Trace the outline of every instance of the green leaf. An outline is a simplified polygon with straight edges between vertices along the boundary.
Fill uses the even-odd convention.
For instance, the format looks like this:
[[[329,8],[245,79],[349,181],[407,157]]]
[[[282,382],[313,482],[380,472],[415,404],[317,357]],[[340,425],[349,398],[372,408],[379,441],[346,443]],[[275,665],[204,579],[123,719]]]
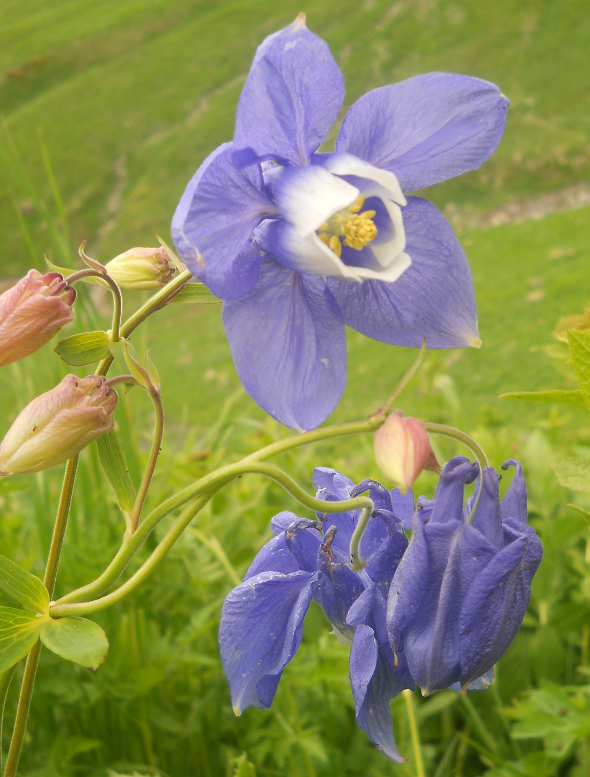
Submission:
[[[136,492],[132,482],[124,455],[114,430],[112,430],[98,437],[96,441],[100,462],[106,476],[114,490],[117,501],[124,514],[128,515],[131,511],[135,501]]]
[[[109,338],[106,332],[98,331],[94,331],[81,334],[77,334],[60,341],[54,350],[68,365],[75,366],[83,366],[96,363],[109,356],[110,352],[109,348],[110,342]]]
[[[584,398],[580,390],[545,390],[547,391],[529,392],[513,392],[502,394],[499,398],[522,400],[537,402],[571,404],[584,404]]]
[[[87,619],[66,617],[59,619],[51,619],[43,623],[40,634],[41,642],[53,652],[68,660],[96,670],[104,661],[109,648],[109,642],[103,629],[97,624]]]
[[[233,759],[234,770],[233,777],[255,777],[255,770],[253,764],[251,764],[247,757],[247,753],[242,753],[240,757]]]
[[[25,656],[36,643],[39,636],[39,632],[45,620],[22,610],[6,607],[0,607],[0,673],[7,671]]]
[[[574,368],[580,389],[585,402],[590,411],[590,332],[582,332],[571,330],[568,333],[568,339]]]
[[[590,459],[578,457],[559,456],[555,455],[550,457],[549,461],[561,485],[571,489],[590,493]]]
[[[170,300],[168,304],[215,304],[222,302],[210,292],[204,284],[190,282],[185,286]]]
[[[0,587],[12,597],[19,601],[26,608],[34,613],[47,613],[49,605],[49,596],[44,584],[40,579],[25,570],[9,559],[0,555]]]

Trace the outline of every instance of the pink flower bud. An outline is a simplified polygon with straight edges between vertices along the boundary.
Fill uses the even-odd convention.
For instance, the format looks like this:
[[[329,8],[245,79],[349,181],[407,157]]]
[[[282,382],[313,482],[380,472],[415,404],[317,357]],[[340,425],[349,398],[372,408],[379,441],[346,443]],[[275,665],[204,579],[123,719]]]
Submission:
[[[117,256],[105,265],[108,274],[123,288],[139,290],[157,288],[164,286],[175,272],[175,268],[163,247],[153,248],[135,247]]]
[[[72,308],[76,295],[74,288],[68,285],[60,273],[51,273],[44,275],[33,269],[15,285],[0,296],[0,367],[29,355],[48,342],[61,327],[75,319]]]
[[[426,469],[439,473],[441,469],[431,447],[427,431],[419,421],[411,417],[404,418],[401,411],[396,411],[386,419],[385,423],[377,430],[374,440],[374,449],[376,462],[380,470],[405,494],[422,471]]]
[[[51,467],[75,455],[97,437],[113,428],[113,413],[118,401],[118,394],[108,386],[103,376],[80,378],[70,374],[65,377],[58,386],[36,398],[23,409],[9,430],[0,446],[0,476],[40,471]]]

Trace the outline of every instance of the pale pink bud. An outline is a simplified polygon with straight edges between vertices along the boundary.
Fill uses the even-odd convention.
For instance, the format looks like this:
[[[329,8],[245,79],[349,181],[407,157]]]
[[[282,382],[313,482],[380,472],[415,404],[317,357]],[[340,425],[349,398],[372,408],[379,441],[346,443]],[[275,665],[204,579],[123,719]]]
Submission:
[[[113,413],[118,401],[118,394],[107,385],[105,377],[93,376],[80,378],[70,374],[65,377],[58,386],[36,398],[23,409],[7,433],[0,447],[0,475],[20,474],[47,469],[75,455],[97,437],[113,428]]]
[[[117,283],[122,288],[142,290],[156,288],[164,286],[175,272],[175,268],[163,247],[153,248],[135,247],[117,256],[105,265],[107,272]]]
[[[61,274],[57,273],[42,274],[33,269],[15,285],[0,296],[0,367],[29,355],[48,342],[61,327],[75,319],[72,308],[76,295],[74,288],[68,285]]]
[[[405,418],[400,411],[396,411],[386,419],[385,423],[376,431],[374,442],[374,449],[376,462],[379,468],[404,494],[408,491],[419,474],[425,469],[439,473],[441,469],[433,452],[426,429],[419,421],[411,417]]]

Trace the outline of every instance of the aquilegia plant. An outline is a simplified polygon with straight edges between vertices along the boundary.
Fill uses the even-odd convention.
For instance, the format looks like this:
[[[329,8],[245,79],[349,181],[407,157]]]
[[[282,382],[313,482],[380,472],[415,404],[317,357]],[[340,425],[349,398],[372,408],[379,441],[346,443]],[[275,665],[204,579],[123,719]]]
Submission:
[[[77,282],[100,283],[113,294],[113,315],[110,329],[66,336],[54,350],[73,368],[97,364],[94,376],[70,376],[21,410],[0,446],[0,477],[22,476],[67,462],[44,581],[0,555],[0,588],[25,608],[0,607],[0,706],[4,701],[16,665],[27,656],[4,777],[16,775],[42,644],[64,659],[95,669],[105,660],[109,642],[101,627],[84,617],[121,602],[145,580],[212,496],[236,477],[256,472],[274,480],[316,517],[281,512],[270,521],[274,536],[257,554],[240,585],[228,594],[221,616],[220,649],[235,712],[272,705],[283,672],[300,645],[304,618],[313,600],[323,609],[337,639],[350,647],[350,680],[357,722],[380,751],[394,761],[402,760],[393,737],[390,702],[418,685],[425,695],[447,687],[464,692],[490,684],[494,667],[520,628],[542,550],[535,532],[527,525],[526,487],[520,464],[501,503],[497,476],[479,445],[462,431],[406,417],[392,407],[430,349],[479,345],[473,285],[467,260],[449,225],[433,205],[408,193],[480,166],[496,148],[504,127],[508,102],[494,85],[467,76],[433,73],[367,93],[345,115],[333,152],[318,152],[343,105],[343,79],[326,44],[307,30],[301,15],[292,25],[266,39],[257,52],[239,102],[234,139],[212,153],[191,180],[173,218],[173,236],[185,265],[168,247],[130,249],[103,265],[79,251],[85,266],[77,271],[54,267],[45,276],[34,270],[0,297],[0,367],[28,356],[74,319]],[[345,385],[345,324],[386,343],[422,347],[418,357],[390,398],[367,420],[288,436],[206,475],[147,512],[144,507],[160,451],[164,419],[159,376],[149,356],[140,359],[128,339],[143,321],[169,303],[215,302],[214,295],[224,300],[223,319],[238,374],[250,395],[277,420],[298,430],[314,430],[334,409]],[[80,451],[92,441],[126,523],[119,551],[100,577],[52,601]],[[312,496],[266,458],[315,441],[360,433],[375,433],[375,460],[394,490],[368,479],[356,485],[332,468],[316,468]],[[154,405],[154,438],[139,487],[132,484],[112,417],[122,385],[145,391]],[[454,458],[440,470],[428,433],[444,434],[466,444],[476,459]],[[160,520],[181,508],[167,532],[125,582],[113,587]],[[433,502],[413,498],[411,485],[425,468],[441,475]],[[155,289],[154,295],[123,323],[121,290]],[[464,487],[475,480],[474,495],[464,504]]]

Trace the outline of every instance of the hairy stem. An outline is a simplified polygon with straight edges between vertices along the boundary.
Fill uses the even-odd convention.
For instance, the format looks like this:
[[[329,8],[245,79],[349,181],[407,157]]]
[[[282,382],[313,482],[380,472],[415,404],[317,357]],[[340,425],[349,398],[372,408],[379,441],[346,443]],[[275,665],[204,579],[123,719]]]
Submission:
[[[426,338],[424,337],[422,346],[415,360],[402,378],[395,389],[381,409],[380,413],[387,414],[405,387],[410,383],[422,364],[426,355]]]
[[[28,655],[23,678],[12,737],[4,773],[4,777],[15,777],[21,752],[34,686],[35,679],[42,643],[38,641]],[[67,461],[64,478],[44,579],[50,600],[53,595],[71,502],[73,491],[78,460],[78,455]]]
[[[480,466],[480,470],[485,467],[489,467],[489,462],[485,453],[475,440],[465,433],[459,430],[443,425],[434,423],[424,422],[423,425],[427,431],[435,433],[455,439],[461,442],[470,449],[477,459]]]
[[[311,509],[324,514],[345,512],[351,510],[360,509],[370,515],[373,509],[372,499],[363,496],[341,501],[324,501],[309,495],[283,471],[271,464],[251,462],[242,462],[224,468],[201,480],[201,493],[192,496],[200,496],[185,509],[147,560],[133,576],[117,590],[108,595],[90,602],[66,603],[66,596],[50,608],[50,616],[55,617],[87,614],[101,610],[116,604],[130,594],[146,579],[165,556],[204,503],[202,499],[208,491],[217,486],[221,487],[235,477],[250,473],[262,474],[278,482],[282,487],[302,504]]]

